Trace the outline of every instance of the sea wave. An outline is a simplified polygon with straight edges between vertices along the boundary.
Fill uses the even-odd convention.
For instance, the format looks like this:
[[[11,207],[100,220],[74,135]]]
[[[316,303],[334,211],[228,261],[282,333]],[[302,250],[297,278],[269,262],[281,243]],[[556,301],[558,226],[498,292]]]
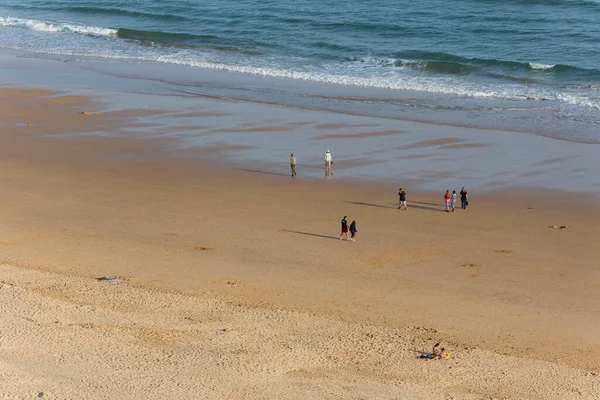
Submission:
[[[478,73],[482,75],[501,77],[512,80],[530,79],[523,75],[534,71],[538,73],[550,72],[554,75],[560,74],[569,77],[596,78],[600,81],[600,69],[586,69],[564,64],[549,64],[537,62],[524,62],[496,59],[468,58],[446,53],[410,50],[399,52],[388,58],[360,57],[346,57],[345,62],[376,63],[381,65],[426,70],[433,73],[457,75],[468,73]]]
[[[130,29],[125,29],[121,28],[116,31],[116,37],[121,39],[138,41],[143,43],[146,42],[157,42],[174,45],[177,44],[197,42],[210,42],[220,39],[214,35],[199,35],[184,33],[175,33],[155,31],[145,31]]]
[[[386,57],[347,57],[344,61],[370,63],[374,62],[382,66],[389,66],[423,70],[433,74],[455,75],[480,74],[485,76],[504,77],[510,80],[528,80],[527,73],[536,72],[530,77],[537,80],[543,73],[552,73],[552,76],[563,76],[568,79],[575,78],[596,79],[600,80],[600,69],[587,69],[564,64],[535,61],[523,62],[510,60],[479,58],[470,58],[447,53],[415,50],[405,50]],[[250,55],[262,54],[265,49],[272,48],[272,44],[247,38],[241,41],[210,34],[185,33],[88,26],[66,22],[53,22],[11,17],[0,17],[0,26],[22,28],[35,31],[72,33],[92,36],[116,38],[136,42],[143,46],[194,48],[214,49],[227,52],[238,52]],[[313,47],[340,52],[349,52],[353,49],[336,43],[320,41],[313,43]],[[94,12],[101,9],[90,7],[79,7]]]
[[[25,12],[35,12],[37,15],[40,12],[54,12],[80,14],[95,15],[121,16],[156,20],[168,22],[180,22],[191,21],[188,16],[173,13],[157,12],[146,12],[139,9],[134,10],[126,8],[121,8],[117,5],[113,7],[87,6],[61,6],[55,2],[51,2],[46,5],[42,4],[13,4],[9,6],[13,10],[21,10]]]
[[[260,49],[269,46],[261,42],[246,40],[243,43],[214,35],[202,35],[196,34],[138,30],[121,28],[116,32],[116,37],[124,40],[136,42],[144,46],[149,45],[159,47],[167,47],[187,49],[196,49],[199,51],[210,49],[227,52],[239,53],[249,55],[256,55],[262,53]]]
[[[584,88],[582,93],[575,93],[572,85],[600,81],[600,70],[584,69],[567,65],[533,62],[523,62],[478,58],[469,58],[447,53],[410,50],[395,53],[388,57],[347,57],[343,63],[337,58],[316,62],[292,55],[284,58],[270,54],[254,58],[254,49],[263,50],[268,44],[246,40],[239,42],[233,39],[211,35],[97,27],[61,22],[48,22],[10,17],[0,17],[0,26],[17,28],[3,37],[13,36],[1,45],[23,50],[72,56],[175,64],[198,68],[222,70],[254,75],[360,87],[436,93],[475,98],[553,101],[600,109],[600,101],[595,94],[594,88]],[[39,34],[34,32],[53,32],[82,34],[86,37],[56,35],[39,45]],[[331,46],[328,41],[313,48]],[[20,28],[36,31],[25,34]],[[342,53],[348,50],[341,47],[337,49]],[[556,75],[560,75],[560,80],[554,80]],[[253,57],[239,56],[246,53]],[[546,86],[544,79],[551,83]],[[239,44],[247,44],[246,49]]]
[[[182,48],[196,48],[213,49],[225,52],[236,52],[251,55],[260,54],[259,48],[269,46],[266,44],[247,40],[244,47],[233,41],[214,35],[203,35],[184,33],[177,33],[157,31],[150,31],[120,28],[110,28],[98,27],[62,22],[52,22],[12,17],[0,17],[0,27],[24,28],[31,31],[57,33],[57,32],[78,34],[95,37],[104,37],[120,39],[136,43],[143,46]]]
[[[35,31],[46,32],[63,32],[87,35],[92,36],[102,36],[113,37],[117,35],[118,30],[109,28],[97,27],[83,25],[68,23],[53,23],[30,19],[24,19],[12,17],[0,17],[0,26],[5,27],[10,27],[23,28]]]
[[[529,67],[530,65],[531,69],[538,70],[545,70],[554,68],[557,65],[555,64],[546,64],[531,62],[529,62]]]
[[[62,7],[64,8],[55,7],[49,8],[55,10],[59,10],[81,14],[96,14],[116,16],[123,16],[139,18],[143,18],[166,21],[175,22],[189,21],[191,19],[183,15],[171,14],[165,14],[167,13],[160,14],[138,11],[129,10],[124,8],[99,7],[83,6],[77,6],[75,7]]]
[[[552,64],[530,61],[532,62],[522,62],[509,60],[480,58],[469,58],[447,53],[435,52],[411,51],[405,51],[394,54],[400,62],[411,62],[418,61],[426,64],[430,62],[439,63],[450,63],[463,66],[498,68],[517,71],[529,71],[534,69],[566,73],[570,73],[597,74],[600,78],[600,70],[595,69],[593,70],[558,63]]]
[[[476,98],[491,98],[511,100],[522,100],[555,101],[598,109],[600,109],[600,102],[584,96],[533,89],[517,84],[493,85],[462,85],[457,82],[407,76],[390,75],[386,76],[360,76],[322,71],[303,71],[264,67],[236,65],[230,65],[218,62],[200,61],[178,55],[162,56],[150,61],[164,63],[182,65],[199,68],[220,70],[260,76],[308,81],[331,84],[397,90],[405,90],[453,95]]]

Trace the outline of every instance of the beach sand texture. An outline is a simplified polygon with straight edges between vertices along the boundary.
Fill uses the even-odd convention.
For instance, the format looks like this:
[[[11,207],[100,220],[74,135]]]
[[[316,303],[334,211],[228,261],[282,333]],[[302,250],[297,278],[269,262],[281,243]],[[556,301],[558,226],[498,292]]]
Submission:
[[[95,101],[34,90],[4,89],[0,93],[0,182],[1,314],[0,391],[5,398],[84,398],[335,399],[600,399],[600,317],[597,312],[599,240],[597,200],[584,194],[552,193],[542,190],[510,189],[472,197],[472,206],[465,212],[443,213],[442,194],[408,192],[409,211],[396,210],[396,184],[290,179],[286,171],[252,165],[245,168],[189,157],[189,152],[168,146],[168,138],[143,139],[123,132],[134,117],[150,111],[116,111],[90,116],[80,112],[101,110]],[[338,241],[338,224],[343,214],[358,222],[359,234],[356,244]],[[453,357],[445,362],[426,362],[417,357],[440,340]],[[122,283],[95,280],[102,276],[118,277]],[[85,135],[108,131],[119,135]]]

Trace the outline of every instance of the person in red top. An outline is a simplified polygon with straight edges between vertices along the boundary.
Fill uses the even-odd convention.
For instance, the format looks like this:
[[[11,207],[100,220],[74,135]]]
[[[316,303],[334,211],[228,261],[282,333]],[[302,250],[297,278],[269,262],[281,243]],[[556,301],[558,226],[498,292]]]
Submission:
[[[448,212],[449,212],[450,207],[451,195],[449,191],[450,190],[446,190],[445,197],[444,195],[445,203],[445,211]]]

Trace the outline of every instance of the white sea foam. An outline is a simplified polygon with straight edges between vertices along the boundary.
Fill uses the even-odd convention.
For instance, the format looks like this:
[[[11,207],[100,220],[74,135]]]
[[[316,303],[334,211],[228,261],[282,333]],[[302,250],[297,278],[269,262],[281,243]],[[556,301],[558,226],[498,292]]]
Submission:
[[[238,59],[229,60],[226,55],[216,52],[192,50],[176,51],[169,49],[138,46],[130,42],[118,40],[110,41],[99,41],[94,38],[116,35],[117,30],[79,25],[59,23],[51,24],[46,22],[14,18],[0,17],[0,26],[16,28],[0,37],[0,46],[10,48],[60,55],[140,62],[151,62],[180,65],[267,77],[308,81],[320,83],[371,88],[446,94],[463,97],[516,100],[546,100],[600,109],[600,102],[596,96],[564,92],[559,94],[551,88],[535,85],[524,85],[516,83],[508,83],[498,84],[481,82],[477,83],[465,81],[451,76],[417,75],[411,72],[420,62],[405,60],[400,61],[401,68],[386,68],[390,65],[398,66],[397,59],[369,57],[361,58],[361,62],[335,63],[311,67],[301,62],[287,61],[295,67],[282,66],[279,60],[248,60],[254,64],[241,64]],[[83,34],[82,37],[73,37],[69,39],[57,35],[50,41],[44,40],[41,46],[38,37],[41,32],[62,32]],[[28,33],[18,30],[22,27],[28,29]]]
[[[414,60],[401,60],[400,63],[400,65],[410,67],[420,68],[424,68],[427,66],[427,62],[426,61]]]
[[[542,70],[554,68],[555,64],[546,64],[530,62],[529,64],[532,69]]]
[[[358,76],[351,70],[342,73],[324,70],[318,71],[296,71],[288,69],[282,69],[256,66],[230,65],[218,62],[198,60],[193,57],[186,57],[179,53],[167,56],[160,56],[151,61],[163,63],[182,65],[201,68],[227,71],[260,76],[308,81],[340,85],[365,87],[396,90],[405,90],[482,98],[497,98],[515,100],[550,100],[554,98],[548,93],[529,90],[524,91],[522,86],[509,84],[500,86],[472,85],[461,85],[450,78],[417,77],[392,73],[385,75],[379,71],[381,75]]]
[[[556,95],[556,99],[562,102],[573,105],[579,106],[583,106],[600,110],[600,102],[594,101],[587,97],[579,95],[565,94],[560,94],[560,93]]]
[[[23,28],[35,31],[48,32],[63,32],[80,34],[94,36],[116,36],[118,30],[116,29],[105,28],[66,23],[55,23],[36,20],[16,18],[14,17],[0,17],[0,26],[7,27],[12,27]]]

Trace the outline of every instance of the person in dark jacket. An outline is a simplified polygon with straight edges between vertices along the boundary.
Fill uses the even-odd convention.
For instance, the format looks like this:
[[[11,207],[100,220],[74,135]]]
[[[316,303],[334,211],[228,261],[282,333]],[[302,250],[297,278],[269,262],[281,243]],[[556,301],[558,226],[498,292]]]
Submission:
[[[353,220],[350,226],[351,241],[355,241],[356,233],[357,235],[356,221]]]
[[[468,194],[465,188],[466,187],[462,187],[460,194],[462,209],[466,209],[466,208],[468,204]]]

